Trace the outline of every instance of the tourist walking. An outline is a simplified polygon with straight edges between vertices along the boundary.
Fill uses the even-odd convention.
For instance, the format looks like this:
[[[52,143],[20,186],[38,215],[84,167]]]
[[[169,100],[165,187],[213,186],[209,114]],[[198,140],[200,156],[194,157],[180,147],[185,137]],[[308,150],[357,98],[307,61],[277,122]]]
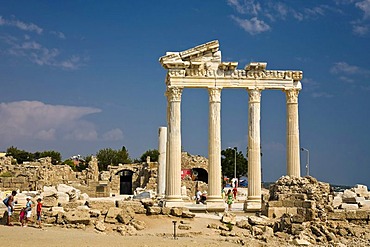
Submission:
[[[42,202],[41,198],[38,198],[37,201],[37,206],[36,210],[37,214],[37,220],[39,228],[43,228],[41,226],[41,217],[42,205],[41,200]]]
[[[233,201],[233,195],[231,189],[229,189],[227,194],[226,197],[226,202],[228,206],[228,211],[231,211],[231,209]]]
[[[26,227],[29,222],[34,222],[31,220],[32,210],[33,205],[31,199],[31,198],[32,197],[28,196],[26,198],[27,201],[25,210],[26,212],[26,224],[24,224],[24,227]]]
[[[8,226],[12,226],[14,225],[10,223],[10,217],[12,216],[14,209],[14,198],[17,193],[16,191],[12,191],[11,195],[7,198],[7,203],[6,205],[8,210],[7,225]]]

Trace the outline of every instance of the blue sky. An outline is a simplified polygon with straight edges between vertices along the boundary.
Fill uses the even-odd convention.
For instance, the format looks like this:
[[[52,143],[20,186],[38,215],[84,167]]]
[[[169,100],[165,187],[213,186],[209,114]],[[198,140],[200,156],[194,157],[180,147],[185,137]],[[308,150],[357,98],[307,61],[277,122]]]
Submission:
[[[325,182],[353,185],[359,183],[370,186],[370,96],[370,0],[284,1],[221,0],[187,1],[139,1],[2,1],[0,6],[0,150],[4,151],[12,145],[31,152],[49,150],[61,151],[64,160],[74,154],[90,155],[105,147],[118,149],[125,145],[133,159],[158,146],[158,127],[166,125],[165,71],[157,60],[168,51],[181,51],[212,40],[219,40],[223,61],[238,61],[240,69],[252,61],[267,62],[267,69],[303,70],[302,90],[299,96],[301,146],[310,150],[311,175]],[[261,106],[261,130],[263,181],[274,181],[286,173],[286,115],[285,94],[280,91],[263,91]],[[208,120],[208,92],[204,89],[185,89],[182,98],[182,146],[187,152],[207,156]],[[248,95],[246,90],[224,89],[222,93],[222,149],[235,146],[245,154],[247,143]],[[305,171],[306,153],[302,153],[302,175]]]

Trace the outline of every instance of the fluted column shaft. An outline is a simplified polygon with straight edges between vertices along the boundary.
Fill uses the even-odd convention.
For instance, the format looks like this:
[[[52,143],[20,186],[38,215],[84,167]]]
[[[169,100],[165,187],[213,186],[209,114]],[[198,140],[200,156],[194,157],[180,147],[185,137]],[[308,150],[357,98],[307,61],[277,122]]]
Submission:
[[[165,194],[166,172],[166,158],[167,138],[167,127],[161,127],[159,128],[158,137],[158,150],[159,154],[158,161],[158,173],[157,190],[157,194],[160,196],[164,196]]]
[[[221,190],[221,88],[209,88],[209,127],[208,152],[209,160],[208,173],[209,171],[208,180],[208,195],[207,202],[216,201],[222,201]]]
[[[253,210],[259,210],[261,207],[261,163],[260,132],[260,113],[261,89],[252,89],[248,90],[249,98],[249,107],[248,140],[248,195],[247,200],[244,206],[244,211]]]
[[[165,197],[166,201],[182,201],[181,192],[181,102],[182,88],[174,87],[168,87],[166,93],[168,101],[167,119],[168,123],[167,136],[167,143],[168,141],[167,150],[168,154],[167,158],[166,173],[166,190]]]
[[[285,91],[286,95],[287,113],[287,121],[286,119],[287,125],[287,175],[291,176],[300,177],[300,151],[299,132],[299,128],[298,105],[298,99],[299,89],[291,89]]]

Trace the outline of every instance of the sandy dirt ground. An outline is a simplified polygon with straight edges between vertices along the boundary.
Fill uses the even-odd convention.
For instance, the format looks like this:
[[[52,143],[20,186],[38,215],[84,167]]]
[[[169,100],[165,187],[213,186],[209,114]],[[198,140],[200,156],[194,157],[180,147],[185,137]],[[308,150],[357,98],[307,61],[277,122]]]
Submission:
[[[165,216],[143,216],[135,218],[142,220],[146,223],[146,227],[143,231],[138,231],[136,236],[123,236],[112,230],[101,233],[88,226],[85,230],[79,229],[68,229],[57,226],[47,227],[40,229],[30,226],[26,227],[14,226],[12,227],[0,225],[0,241],[2,247],[5,242],[11,246],[37,246],[41,247],[52,246],[74,246],[78,247],[93,246],[141,246],[139,247],[160,246],[164,247],[171,246],[232,246],[241,246],[226,237],[221,237],[219,233],[213,229],[207,228],[208,223],[220,223],[219,219],[201,216],[189,220]],[[182,221],[187,225],[191,226],[191,230],[181,230],[177,229],[177,239],[173,238],[174,229],[173,220],[177,220],[177,225]]]

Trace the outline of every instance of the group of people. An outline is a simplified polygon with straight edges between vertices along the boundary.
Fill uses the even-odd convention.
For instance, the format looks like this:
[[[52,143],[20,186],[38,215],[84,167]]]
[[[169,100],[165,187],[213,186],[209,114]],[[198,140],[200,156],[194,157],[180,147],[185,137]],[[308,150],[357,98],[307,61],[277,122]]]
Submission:
[[[22,227],[26,227],[29,222],[33,223],[35,222],[31,219],[32,217],[32,213],[33,203],[30,196],[26,196],[26,207],[22,208],[19,215],[20,215],[19,219],[21,223]],[[7,207],[8,216],[6,225],[9,226],[14,226],[11,222],[11,216],[13,215],[15,202],[15,197],[17,193],[16,191],[12,191],[11,195],[8,196],[4,201],[4,202]],[[41,215],[42,207],[41,198],[38,198],[37,201],[36,209],[37,217],[38,227],[41,228]]]

